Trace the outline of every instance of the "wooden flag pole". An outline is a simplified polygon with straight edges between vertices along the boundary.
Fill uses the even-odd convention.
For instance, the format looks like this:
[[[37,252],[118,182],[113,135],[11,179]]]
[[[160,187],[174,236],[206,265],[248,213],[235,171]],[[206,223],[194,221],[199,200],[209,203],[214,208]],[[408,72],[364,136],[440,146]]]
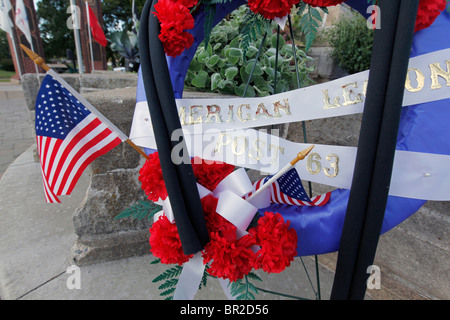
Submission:
[[[252,200],[257,196],[264,190],[269,187],[278,179],[284,174],[291,169],[300,161],[304,159],[312,150],[315,146],[314,144],[306,149],[300,152],[295,159],[294,159],[283,168],[275,175],[265,183],[247,199],[247,201],[251,201]]]
[[[20,46],[35,63],[37,65],[41,67],[47,72],[52,69],[45,63],[44,59],[34,52],[27,47],[22,44]],[[148,155],[144,152],[135,144],[130,140],[128,139],[124,142],[126,142],[142,156],[147,160],[149,159]]]
[[[46,71],[49,71],[51,68],[45,63],[44,59],[34,52],[24,45],[22,44],[20,44],[21,47],[27,54],[35,63],[37,65],[41,67]]]

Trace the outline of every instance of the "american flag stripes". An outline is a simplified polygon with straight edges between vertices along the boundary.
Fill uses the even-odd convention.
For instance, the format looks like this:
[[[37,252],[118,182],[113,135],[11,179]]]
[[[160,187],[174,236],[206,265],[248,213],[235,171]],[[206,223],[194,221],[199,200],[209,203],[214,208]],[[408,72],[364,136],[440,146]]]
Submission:
[[[294,167],[274,182],[271,187],[271,203],[294,205],[299,206],[322,206],[329,202],[331,192],[310,198],[309,198],[304,189],[297,171]],[[266,182],[272,177],[270,176],[257,181],[253,184],[256,191]],[[252,196],[251,192],[247,197]]]
[[[98,157],[106,153],[121,143],[124,139],[123,134],[116,131],[92,112],[93,107],[88,104],[84,99],[77,98],[78,94],[57,75],[51,69],[43,81],[36,100],[36,125],[37,147],[40,159],[46,201],[50,203],[61,203],[57,196],[70,195],[85,168]]]

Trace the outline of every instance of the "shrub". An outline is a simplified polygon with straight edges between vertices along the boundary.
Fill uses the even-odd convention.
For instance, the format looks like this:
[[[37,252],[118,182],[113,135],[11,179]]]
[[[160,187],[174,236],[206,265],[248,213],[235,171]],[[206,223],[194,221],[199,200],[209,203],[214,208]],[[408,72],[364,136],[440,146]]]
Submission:
[[[363,71],[370,68],[371,55],[373,43],[374,30],[367,28],[367,20],[358,13],[354,13],[352,19],[343,19],[340,21],[325,34],[332,49],[332,56],[344,70],[351,74]]]
[[[254,65],[263,38],[262,34],[257,40],[244,44],[249,46],[244,50],[240,35],[244,26],[245,9],[238,9],[227,19],[218,24],[211,32],[208,46],[200,45],[192,61],[185,80],[186,87],[202,91],[208,91],[243,96],[246,85]],[[262,48],[262,51],[258,60],[246,95],[248,97],[274,95],[276,48],[277,34],[268,34]],[[297,79],[293,54],[292,44],[286,43],[284,38],[280,36],[279,45],[277,81],[277,93],[283,92],[297,88]],[[298,62],[300,85],[304,86],[313,82],[308,76],[315,68],[307,66],[307,61],[313,60],[297,47],[296,52]]]
[[[14,64],[12,59],[4,58],[5,59],[1,59],[0,68],[1,69],[5,71],[15,71],[15,69]]]

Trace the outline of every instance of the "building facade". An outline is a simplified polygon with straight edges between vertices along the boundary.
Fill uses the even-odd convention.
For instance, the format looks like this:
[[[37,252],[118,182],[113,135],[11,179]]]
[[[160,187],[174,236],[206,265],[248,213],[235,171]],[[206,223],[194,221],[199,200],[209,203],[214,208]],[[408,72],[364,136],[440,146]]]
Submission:
[[[18,74],[36,73],[36,68],[34,63],[20,47],[20,43],[31,49],[33,47],[35,52],[42,57],[44,57],[44,52],[38,25],[36,12],[33,0],[24,0],[26,12],[28,18],[29,26],[33,44],[31,45],[21,30],[17,27],[13,28],[13,32],[12,37],[8,36],[9,45],[11,50],[11,54],[14,64],[16,72],[16,76],[13,78],[20,78]],[[11,21],[15,22],[15,15],[13,11],[16,7],[16,0],[11,0],[11,4],[13,8],[10,12]],[[14,52],[13,40],[17,51],[17,58]],[[44,72],[43,68],[39,68],[39,72]]]
[[[20,29],[16,27],[13,28],[13,37],[8,36],[9,45],[16,72],[15,78],[20,79],[20,75],[28,73],[36,73],[36,67],[34,63],[20,47],[20,43],[31,49],[45,59],[43,45],[40,34],[38,24],[38,20],[33,0],[24,0],[24,4],[26,9],[33,45],[31,46],[26,37]],[[90,73],[94,70],[107,70],[106,49],[93,39],[89,37],[90,32],[86,7],[86,2],[91,7],[100,25],[103,26],[101,4],[101,0],[91,0],[87,1],[81,0],[75,0],[75,5],[79,7],[80,21],[80,28],[78,31],[80,35],[80,44],[84,68],[83,72]],[[16,0],[11,0],[13,10],[10,11],[10,15],[11,21],[15,22],[15,15],[14,11],[16,7]],[[14,49],[13,40],[15,43],[15,47],[17,51],[17,59],[14,53]],[[41,73],[45,72],[41,67],[37,70]],[[67,1],[67,8],[71,3]]]
[[[106,49],[93,39],[93,37],[89,38],[90,31],[88,21],[88,16],[86,8],[86,3],[90,6],[96,17],[101,27],[103,27],[103,22],[101,6],[101,0],[90,0],[86,1],[82,0],[76,0],[76,5],[80,7],[80,25],[81,29],[79,30],[80,34],[81,49],[85,71],[85,73],[91,73],[92,71],[107,70]],[[92,51],[93,59],[91,56],[91,43],[92,45]]]

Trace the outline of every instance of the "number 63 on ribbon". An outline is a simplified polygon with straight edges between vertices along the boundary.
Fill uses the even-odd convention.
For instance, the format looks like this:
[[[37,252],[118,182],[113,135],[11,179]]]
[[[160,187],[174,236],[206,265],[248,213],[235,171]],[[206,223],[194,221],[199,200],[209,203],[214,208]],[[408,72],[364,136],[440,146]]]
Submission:
[[[339,165],[340,157],[336,154],[333,153],[326,155],[325,160],[329,163],[329,167],[323,165],[322,158],[319,153],[311,153],[307,159],[307,169],[309,173],[313,175],[317,175],[323,172],[327,177],[332,178],[336,178],[339,173]]]

